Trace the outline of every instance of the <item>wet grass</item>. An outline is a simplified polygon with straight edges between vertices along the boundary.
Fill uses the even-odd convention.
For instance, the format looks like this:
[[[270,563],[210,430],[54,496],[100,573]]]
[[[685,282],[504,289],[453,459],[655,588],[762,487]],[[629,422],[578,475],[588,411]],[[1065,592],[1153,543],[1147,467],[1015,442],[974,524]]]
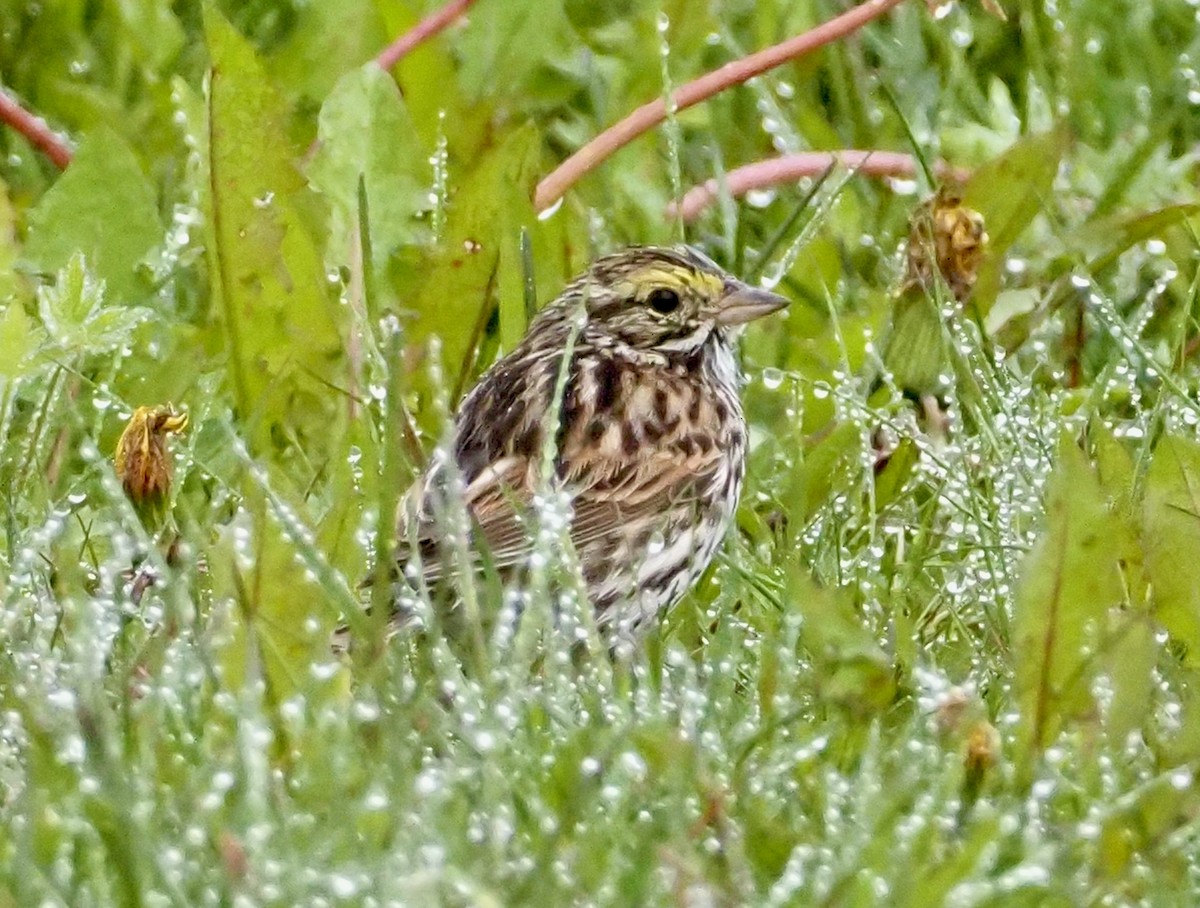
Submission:
[[[401,151],[427,150],[407,171],[386,154],[354,164],[396,181],[336,183],[336,166],[369,137],[323,135],[333,165],[306,173],[320,197],[258,173],[254,155],[205,146],[205,116],[274,109],[264,73],[231,65],[231,99],[206,106],[199,65],[185,53],[154,71],[178,76],[170,99],[149,88],[123,138],[143,161],[94,156],[94,178],[153,181],[163,207],[153,254],[114,285],[104,239],[71,234],[87,261],[58,259],[40,223],[64,230],[97,185],[81,179],[60,202],[39,202],[52,180],[14,144],[4,175],[17,224],[0,248],[14,263],[0,319],[0,905],[1188,905],[1200,887],[1197,525],[1200,452],[1196,364],[1195,15],[1188,4],[1013,3],[1006,26],[969,7],[932,19],[920,3],[805,69],[787,70],[673,120],[662,138],[625,151],[546,221],[518,206],[542,159],[737,47],[754,47],[832,12],[823,5],[765,4],[723,17],[677,8],[594,21],[573,8],[572,32],[534,39],[518,60],[476,46],[501,5],[482,0],[449,80],[441,57],[411,63],[403,118],[367,79],[340,102],[413,128]],[[562,504],[550,502],[535,580],[524,593],[473,590],[480,615],[524,612],[515,634],[502,620],[446,640],[430,602],[416,601],[432,629],[388,642],[360,584],[387,545],[386,518],[426,454],[444,443],[453,394],[594,249],[674,236],[662,206],[683,187],[779,147],[909,147],[974,168],[964,199],[984,216],[992,242],[970,302],[956,306],[941,284],[926,296],[937,386],[913,389],[896,380],[922,355],[890,342],[909,218],[926,186],[872,183],[840,173],[714,208],[686,234],[745,275],[764,276],[796,301],[786,317],[755,327],[743,343],[752,449],[744,503],[718,563],[629,662],[574,645],[593,631],[558,538]],[[288,122],[306,148],[333,75],[315,67],[303,6],[251,4],[235,16],[279,83],[298,86]],[[191,424],[168,442],[175,475],[160,518],[135,510],[111,464],[117,437],[137,404],[184,404]],[[276,329],[271,296],[241,325],[243,388],[229,380],[235,296],[286,274],[317,274],[305,335]],[[486,136],[465,113],[469,101],[529,118],[537,128]],[[276,193],[210,198],[213,162]],[[186,35],[243,61],[237,39],[180,13]],[[348,614],[360,644],[348,659],[329,652],[329,631]],[[205,227],[214,211],[252,228],[243,248]],[[119,98],[124,69],[95,59],[94,90]],[[419,87],[439,77],[448,115],[423,108]],[[277,223],[315,235],[313,254],[284,244]],[[496,64],[493,89],[466,50]],[[133,46],[125,26],[111,25],[116,48]],[[37,99],[19,67],[4,76]],[[406,209],[412,184],[434,194]]]

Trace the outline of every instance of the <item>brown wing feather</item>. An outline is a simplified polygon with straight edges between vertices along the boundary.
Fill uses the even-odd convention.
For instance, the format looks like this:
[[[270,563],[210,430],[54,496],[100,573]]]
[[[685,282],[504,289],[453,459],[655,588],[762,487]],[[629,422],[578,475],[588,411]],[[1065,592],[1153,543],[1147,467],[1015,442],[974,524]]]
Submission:
[[[607,535],[682,503],[681,496],[696,496],[719,468],[722,454],[714,448],[705,453],[695,452],[686,456],[678,451],[652,451],[641,457],[608,457],[597,454],[586,459],[572,480],[573,512],[570,535],[577,549],[590,544]],[[528,501],[531,465],[527,458],[507,457],[481,471],[467,489],[464,500],[473,517],[478,538],[484,542],[491,564],[501,569],[521,564],[533,549],[527,524],[519,514]],[[442,574],[442,565],[436,553],[440,531],[426,499],[417,535],[422,550],[425,581],[434,583]],[[402,544],[398,556],[401,563],[409,558],[410,548]],[[425,497],[433,493],[426,488]]]
[[[521,561],[529,551],[526,528],[518,513],[528,497],[524,491],[529,464],[526,458],[507,457],[482,469],[464,492],[464,502],[472,518],[474,535],[486,548],[490,562],[498,568],[509,567]],[[438,515],[443,508],[438,500],[444,493],[439,471],[435,467],[410,488],[401,504],[396,559],[402,565],[412,557],[414,540],[422,554],[422,574],[427,582],[436,582],[443,574],[442,556],[438,549],[445,532]]]
[[[628,461],[594,462],[587,474],[590,483],[576,494],[571,532],[573,544],[581,548],[622,527],[640,524],[642,520],[686,503],[688,497],[698,499],[700,491],[712,478],[720,466],[721,454],[714,449],[707,454],[682,455],[677,452],[660,451],[632,463]]]

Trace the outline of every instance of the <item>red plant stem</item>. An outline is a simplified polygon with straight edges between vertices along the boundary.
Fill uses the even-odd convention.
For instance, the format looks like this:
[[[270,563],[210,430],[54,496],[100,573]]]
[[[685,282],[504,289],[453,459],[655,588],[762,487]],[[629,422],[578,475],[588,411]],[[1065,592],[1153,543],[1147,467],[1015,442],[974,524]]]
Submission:
[[[740,197],[750,191],[818,175],[836,165],[867,176],[880,177],[915,178],[918,166],[914,157],[908,154],[888,151],[847,149],[847,150],[795,153],[752,163],[730,171],[725,178],[725,185],[732,197]],[[678,205],[679,216],[686,222],[694,221],[720,193],[718,180],[710,179],[703,184],[690,188]],[[942,160],[934,165],[935,173],[941,178],[964,181],[968,175],[964,169],[951,167]],[[666,214],[672,218],[676,212],[676,203],[670,203]]]
[[[389,70],[402,58],[422,43],[440,32],[460,17],[477,0],[451,0],[447,4],[429,15],[414,26],[377,55],[376,61],[382,69]]]
[[[899,4],[902,0],[868,0],[858,6],[800,35],[727,64],[682,86],[673,93],[672,102],[676,110],[683,110],[780,65],[805,55],[825,45],[848,35]],[[537,210],[545,210],[558,201],[575,182],[626,144],[664,121],[667,115],[665,100],[660,97],[643,105],[584,145],[537,185],[534,203]]]
[[[0,90],[0,120],[14,128],[48,157],[62,171],[71,163],[72,152],[64,141],[48,126],[44,120],[27,111],[4,90]]]

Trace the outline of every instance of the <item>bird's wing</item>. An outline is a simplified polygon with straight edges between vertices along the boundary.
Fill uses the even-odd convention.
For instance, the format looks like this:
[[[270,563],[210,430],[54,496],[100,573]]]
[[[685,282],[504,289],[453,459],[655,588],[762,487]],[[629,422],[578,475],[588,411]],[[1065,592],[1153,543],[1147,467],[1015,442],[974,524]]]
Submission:
[[[685,453],[677,449],[656,450],[643,457],[593,460],[583,476],[588,482],[575,493],[571,538],[578,549],[605,536],[639,524],[645,519],[682,507],[698,506],[698,497],[702,489],[713,480],[720,467],[722,453],[714,447],[707,452]]]
[[[569,535],[577,549],[642,523],[645,519],[688,504],[717,473],[723,453],[714,448],[706,452],[695,451],[685,454],[677,449],[647,451],[644,455],[590,456],[585,461],[573,460],[579,466],[569,478],[573,509]],[[536,475],[536,467],[526,457],[506,456],[480,471],[466,488],[463,498],[473,521],[477,541],[481,541],[491,564],[500,570],[522,563],[533,549],[529,521],[522,516],[530,501],[531,476]],[[402,532],[398,560],[404,564],[411,555],[410,539],[420,544],[423,574],[427,582],[436,582],[443,574],[445,553],[438,554],[439,540],[445,535],[444,524],[438,515],[446,506],[433,503],[433,495],[444,495],[444,486],[428,475],[408,496],[419,495],[422,507],[412,534]]]
[[[489,561],[497,568],[508,567],[521,561],[530,549],[525,524],[520,515],[528,501],[527,484],[528,459],[509,455],[485,467],[474,477],[464,491],[463,502],[472,521],[473,533],[486,549]],[[415,549],[421,554],[422,574],[427,582],[436,582],[442,575],[446,553],[440,550],[446,531],[448,516],[447,483],[441,463],[435,462],[405,495],[398,510],[398,534],[396,560],[401,564],[409,562]]]

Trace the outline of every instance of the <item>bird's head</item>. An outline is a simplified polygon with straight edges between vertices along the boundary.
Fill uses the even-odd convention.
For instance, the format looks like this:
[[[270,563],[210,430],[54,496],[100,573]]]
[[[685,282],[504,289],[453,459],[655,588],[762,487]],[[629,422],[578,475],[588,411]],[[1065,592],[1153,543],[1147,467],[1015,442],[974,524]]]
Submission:
[[[715,334],[721,340],[729,332],[750,321],[782,309],[789,301],[775,293],[752,287],[728,274],[703,254],[688,246],[666,247],[632,247],[598,258],[585,273],[571,284],[564,296],[581,302],[586,313],[585,337],[594,342],[606,342],[666,355],[693,352]]]

